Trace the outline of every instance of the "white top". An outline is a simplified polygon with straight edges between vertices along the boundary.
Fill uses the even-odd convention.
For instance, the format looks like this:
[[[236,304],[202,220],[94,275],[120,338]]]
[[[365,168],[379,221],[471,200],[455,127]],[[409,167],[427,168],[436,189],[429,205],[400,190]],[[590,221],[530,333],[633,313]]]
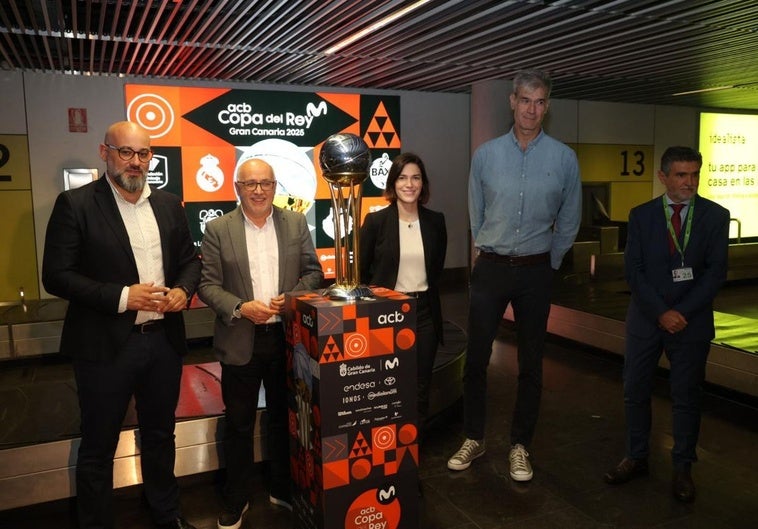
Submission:
[[[122,197],[108,178],[121,217],[125,225],[136,264],[140,283],[152,283],[156,286],[166,286],[163,265],[160,232],[154,213],[148,199],[151,193],[150,186],[146,183],[138,200],[133,204]],[[150,320],[164,319],[164,314],[157,312],[139,310],[134,324],[140,324]],[[119,303],[118,312],[123,314],[127,309],[129,285],[123,287]]]
[[[245,234],[250,273],[252,280],[254,299],[268,305],[273,298],[279,295],[279,286],[278,245],[272,211],[267,218],[263,227],[258,227],[243,214],[245,221]],[[268,319],[266,323],[281,321],[281,316],[275,315]]]
[[[420,228],[420,223],[418,219],[411,223],[400,221],[399,226],[400,257],[395,290],[401,292],[411,292],[426,291],[428,287],[425,264],[424,251]]]

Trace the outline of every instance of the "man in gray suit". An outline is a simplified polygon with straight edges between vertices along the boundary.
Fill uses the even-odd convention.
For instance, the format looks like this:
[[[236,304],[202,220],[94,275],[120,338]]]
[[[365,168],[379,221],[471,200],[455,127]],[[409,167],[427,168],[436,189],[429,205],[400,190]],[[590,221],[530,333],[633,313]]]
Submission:
[[[218,519],[218,529],[238,529],[249,506],[252,487],[253,463],[253,435],[260,384],[265,386],[271,468],[269,500],[274,504],[291,509],[290,475],[289,470],[285,340],[281,317],[284,307],[284,292],[319,288],[323,275],[305,218],[302,214],[272,206],[277,184],[272,167],[261,159],[251,159],[242,163],[237,170],[235,183],[240,200],[239,208],[207,224],[201,249],[203,266],[198,292],[200,299],[215,311],[214,351],[222,366],[222,394],[225,406],[225,435],[224,446],[227,474],[224,496],[224,509]]]

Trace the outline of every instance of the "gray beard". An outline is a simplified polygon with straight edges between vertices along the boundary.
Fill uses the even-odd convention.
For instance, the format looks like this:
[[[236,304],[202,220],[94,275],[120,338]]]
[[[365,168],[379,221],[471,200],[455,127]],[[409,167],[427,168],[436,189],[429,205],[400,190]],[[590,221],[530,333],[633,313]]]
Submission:
[[[124,178],[123,173],[118,174],[113,176],[114,181],[122,188],[129,193],[133,193],[141,191],[143,189],[146,182],[146,175],[143,173],[142,177],[136,179],[132,178]]]

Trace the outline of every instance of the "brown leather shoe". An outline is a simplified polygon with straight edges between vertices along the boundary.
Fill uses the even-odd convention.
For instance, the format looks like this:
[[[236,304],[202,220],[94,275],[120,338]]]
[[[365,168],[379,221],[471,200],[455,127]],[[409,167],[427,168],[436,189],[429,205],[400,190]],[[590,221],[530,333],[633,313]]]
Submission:
[[[647,459],[636,460],[625,457],[618,465],[604,474],[604,481],[609,484],[622,484],[640,476],[647,475],[649,471]]]
[[[696,488],[689,469],[684,470],[675,470],[673,475],[672,484],[672,495],[678,500],[685,503],[690,503],[694,501],[696,493]]]

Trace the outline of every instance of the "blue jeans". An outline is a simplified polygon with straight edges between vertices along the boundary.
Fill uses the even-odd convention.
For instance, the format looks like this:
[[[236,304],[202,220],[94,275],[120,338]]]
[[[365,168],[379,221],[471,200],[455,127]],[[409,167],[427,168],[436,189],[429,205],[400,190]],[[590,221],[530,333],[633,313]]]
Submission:
[[[484,440],[487,392],[487,369],[492,351],[492,345],[508,304],[512,304],[517,333],[519,375],[517,395],[512,421],[510,439],[512,444],[530,445],[538,417],[542,387],[542,360],[554,271],[548,262],[533,265],[515,266],[478,257],[471,274],[467,353],[464,370],[464,432],[467,438]]]

